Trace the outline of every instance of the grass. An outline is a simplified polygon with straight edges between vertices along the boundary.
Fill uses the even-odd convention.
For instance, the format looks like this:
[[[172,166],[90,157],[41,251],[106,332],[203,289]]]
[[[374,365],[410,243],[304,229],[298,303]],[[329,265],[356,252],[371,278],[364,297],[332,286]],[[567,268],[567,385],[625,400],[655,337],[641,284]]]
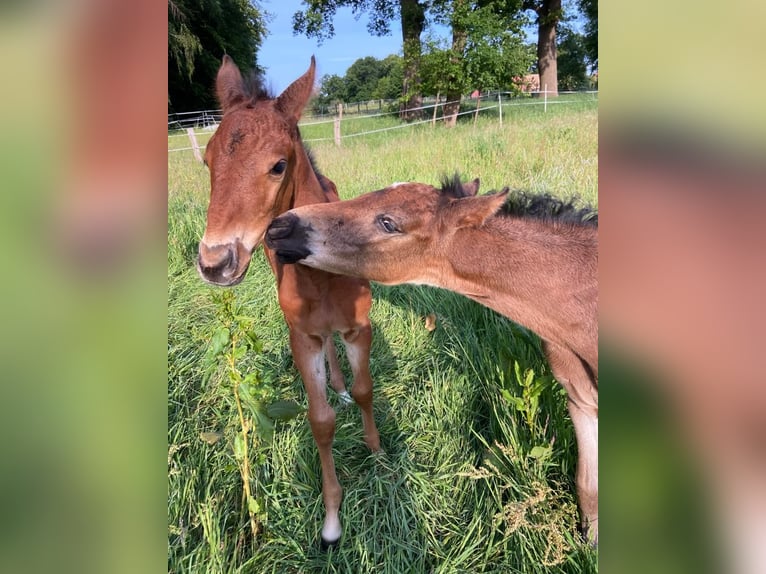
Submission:
[[[375,413],[385,454],[373,456],[364,445],[358,408],[338,409],[334,455],[344,497],[341,513],[344,531],[340,547],[323,553],[318,544],[323,514],[319,460],[305,415],[277,424],[272,444],[258,472],[267,514],[263,535],[253,543],[232,443],[241,426],[222,372],[205,377],[203,362],[215,324],[214,288],[202,284],[193,267],[197,243],[203,231],[209,184],[208,172],[186,151],[169,154],[168,323],[168,572],[335,572],[340,573],[597,572],[597,554],[580,539],[573,479],[577,451],[563,391],[552,378],[535,335],[461,296],[428,287],[374,285],[372,371],[375,386]],[[597,116],[594,102],[550,107],[545,115],[536,107],[505,109],[502,128],[496,116],[464,121],[452,130],[424,125],[343,140],[341,149],[326,141],[311,144],[318,163],[345,199],[398,181],[415,180],[437,183],[442,174],[460,171],[466,178],[481,177],[483,191],[508,185],[567,196],[577,194],[586,203],[597,204]],[[253,321],[264,348],[241,359],[241,372],[257,372],[285,398],[307,406],[302,384],[290,356],[285,325],[277,303],[275,281],[259,249],[244,282],[235,288],[236,298]],[[344,122],[344,133],[396,125],[394,118],[380,118]],[[303,139],[322,138],[323,125],[303,128]],[[437,329],[426,330],[424,319],[431,312],[437,315]],[[169,147],[188,147],[184,138],[170,138]],[[200,433],[220,433],[216,442],[203,440]],[[331,404],[339,404],[331,390]]]

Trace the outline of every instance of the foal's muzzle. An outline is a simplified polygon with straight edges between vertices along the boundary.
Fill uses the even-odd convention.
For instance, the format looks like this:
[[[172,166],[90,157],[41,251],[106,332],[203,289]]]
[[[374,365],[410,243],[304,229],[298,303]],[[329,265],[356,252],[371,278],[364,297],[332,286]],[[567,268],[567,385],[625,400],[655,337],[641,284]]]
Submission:
[[[279,262],[287,264],[296,263],[312,254],[308,244],[308,236],[312,226],[304,224],[296,215],[288,212],[274,219],[267,230],[265,237],[265,244],[274,251]]]
[[[200,242],[197,263],[197,268],[202,279],[209,283],[221,286],[234,286],[243,280],[249,263],[249,254],[240,241],[234,243],[209,246],[203,242]]]

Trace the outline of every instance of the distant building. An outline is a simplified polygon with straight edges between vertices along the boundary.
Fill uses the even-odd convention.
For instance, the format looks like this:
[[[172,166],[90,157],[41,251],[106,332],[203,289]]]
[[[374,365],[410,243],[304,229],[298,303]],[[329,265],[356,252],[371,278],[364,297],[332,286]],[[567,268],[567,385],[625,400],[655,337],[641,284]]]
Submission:
[[[526,93],[531,92],[535,92],[540,90],[540,85],[539,74],[528,74],[522,77],[518,76],[514,77],[513,82],[516,87],[521,91]]]

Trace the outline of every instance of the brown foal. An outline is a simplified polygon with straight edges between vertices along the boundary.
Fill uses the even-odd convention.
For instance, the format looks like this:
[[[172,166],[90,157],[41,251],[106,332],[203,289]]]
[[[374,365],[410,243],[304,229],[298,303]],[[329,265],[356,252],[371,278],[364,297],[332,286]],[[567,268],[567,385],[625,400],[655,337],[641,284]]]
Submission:
[[[211,174],[211,193],[205,233],[199,245],[198,270],[204,280],[215,285],[233,286],[244,278],[254,250],[261,244],[268,225],[274,217],[294,207],[338,200],[334,184],[315,170],[300,138],[298,121],[314,87],[315,64],[313,56],[309,70],[276,98],[270,97],[257,79],[245,80],[232,60],[225,55],[216,79],[216,92],[224,113],[220,125],[207,145],[205,160]],[[308,398],[308,419],[318,448],[322,471],[322,490],[326,513],[321,536],[324,545],[337,543],[341,535],[339,512],[342,490],[336,475],[332,451],[335,428],[335,413],[327,400],[325,359],[329,365],[330,384],[345,402],[350,401],[333,343],[333,332],[340,332],[354,377],[351,395],[361,409],[365,443],[375,452],[381,447],[372,409],[372,382],[369,371],[371,327],[368,315],[371,305],[371,293],[368,281],[296,265],[283,265],[269,248],[263,247],[276,278],[279,302],[289,329],[293,359],[301,375]]]
[[[346,201],[333,204],[299,207],[275,219],[267,232],[266,244],[275,250],[279,260],[390,284],[413,283],[442,287],[467,296],[536,332],[541,337],[553,374],[568,393],[568,407],[574,426],[579,452],[576,481],[585,534],[595,545],[598,535],[598,378],[597,272],[598,234],[595,213],[549,196],[528,195],[518,192],[476,196],[478,179],[463,186],[456,177],[438,189],[426,184],[402,183]]]

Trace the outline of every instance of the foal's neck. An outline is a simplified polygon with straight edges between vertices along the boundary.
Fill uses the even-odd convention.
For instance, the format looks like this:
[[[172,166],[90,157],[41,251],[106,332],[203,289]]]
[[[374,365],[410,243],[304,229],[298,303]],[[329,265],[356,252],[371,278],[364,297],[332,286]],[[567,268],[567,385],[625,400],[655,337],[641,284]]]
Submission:
[[[296,165],[292,180],[289,185],[292,185],[290,208],[306,205],[327,202],[326,197],[306,151],[300,142],[296,148]]]
[[[595,319],[597,298],[597,278],[596,239],[591,229],[555,228],[541,222],[500,216],[491,218],[484,226],[474,229],[463,229],[456,232],[446,251],[447,264],[441,272],[440,286],[459,292],[527,327],[546,339],[558,340],[576,324],[586,330],[591,326],[584,324]],[[583,314],[583,305],[587,306],[587,312]]]

